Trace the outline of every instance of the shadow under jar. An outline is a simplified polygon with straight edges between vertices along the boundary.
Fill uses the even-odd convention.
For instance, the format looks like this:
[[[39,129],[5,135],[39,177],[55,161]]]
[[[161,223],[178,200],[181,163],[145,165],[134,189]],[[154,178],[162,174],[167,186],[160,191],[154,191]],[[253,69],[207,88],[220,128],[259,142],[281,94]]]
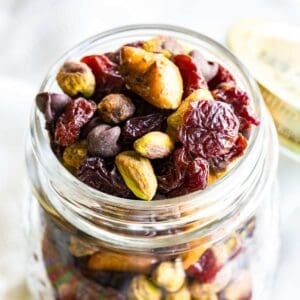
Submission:
[[[252,129],[247,150],[243,157],[237,161],[223,177],[204,190],[175,198],[153,201],[140,201],[115,197],[90,188],[78,180],[62,166],[51,150],[42,114],[34,106],[26,152],[27,165],[33,192],[29,207],[28,238],[31,248],[28,281],[36,299],[170,299],[217,299],[232,300],[265,299],[276,264],[278,249],[277,207],[275,174],[277,163],[277,139],[273,124],[266,110],[256,84],[238,60],[219,44],[201,34],[177,27],[162,25],[136,25],[116,29],[97,35],[83,42],[68,52],[51,68],[39,91],[57,91],[58,87],[55,81],[55,75],[64,61],[79,58],[90,53],[110,51],[135,40],[143,40],[158,35],[172,36],[199,50],[209,59],[219,62],[231,71],[241,88],[247,92],[252,102],[252,107],[261,122],[260,126]]]

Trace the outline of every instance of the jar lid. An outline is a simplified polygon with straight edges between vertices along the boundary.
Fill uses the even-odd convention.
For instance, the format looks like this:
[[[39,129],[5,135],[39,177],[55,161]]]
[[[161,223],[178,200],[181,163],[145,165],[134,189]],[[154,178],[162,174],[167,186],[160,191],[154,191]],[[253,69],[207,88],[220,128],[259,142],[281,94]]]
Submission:
[[[294,159],[300,162],[300,54],[300,28],[280,22],[253,19],[242,21],[234,25],[229,31],[227,37],[227,42],[229,47],[244,63],[258,82],[265,101],[272,115],[276,125],[283,152]]]

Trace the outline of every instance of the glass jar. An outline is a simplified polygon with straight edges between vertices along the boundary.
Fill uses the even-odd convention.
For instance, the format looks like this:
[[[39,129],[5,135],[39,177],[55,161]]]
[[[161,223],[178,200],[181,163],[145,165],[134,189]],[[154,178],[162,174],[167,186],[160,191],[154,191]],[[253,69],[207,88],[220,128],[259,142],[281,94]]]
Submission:
[[[119,198],[90,188],[78,180],[62,166],[50,148],[48,135],[44,127],[44,118],[34,105],[33,109],[26,152],[27,164],[33,192],[33,196],[30,202],[28,239],[31,247],[29,283],[37,299],[181,299],[225,299],[229,300],[264,299],[272,279],[278,251],[278,239],[275,173],[278,159],[277,137],[271,120],[254,81],[239,61],[226,49],[206,36],[186,29],[163,25],[135,25],[116,29],[99,34],[81,43],[69,51],[52,67],[41,86],[40,91],[57,91],[58,87],[55,81],[55,75],[64,61],[78,58],[90,53],[111,51],[124,44],[137,40],[142,40],[158,35],[174,36],[194,49],[199,49],[207,58],[221,63],[232,72],[241,88],[247,92],[252,102],[253,108],[262,123],[251,131],[247,152],[223,177],[202,191],[175,198],[150,202]]]

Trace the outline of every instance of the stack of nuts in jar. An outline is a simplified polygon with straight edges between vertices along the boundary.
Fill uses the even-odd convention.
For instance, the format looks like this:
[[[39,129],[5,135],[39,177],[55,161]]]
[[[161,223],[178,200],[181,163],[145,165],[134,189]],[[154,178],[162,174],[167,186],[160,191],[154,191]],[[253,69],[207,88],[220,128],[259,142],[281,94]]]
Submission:
[[[245,153],[252,126],[260,125],[258,119],[252,112],[247,94],[238,87],[232,74],[221,64],[208,60],[197,50],[191,51],[172,38],[159,36],[147,41],[134,42],[123,46],[115,52],[85,56],[79,61],[67,61],[61,67],[56,78],[63,93],[42,92],[36,96],[37,106],[44,115],[52,149],[56,156],[67,169],[83,183],[102,192],[134,201],[143,200],[152,201],[179,196],[204,189],[226,173],[228,166]],[[253,219],[246,227],[241,229],[228,239],[207,249],[197,249],[190,254],[174,257],[170,260],[160,261],[155,257],[140,257],[98,250],[87,246],[75,236],[70,237],[68,249],[75,262],[76,270],[88,278],[90,286],[108,287],[111,299],[151,300],[168,299],[178,299],[213,300],[217,299],[242,300],[251,299],[251,284],[246,262],[229,267],[232,258],[243,253],[244,245],[252,235]]]

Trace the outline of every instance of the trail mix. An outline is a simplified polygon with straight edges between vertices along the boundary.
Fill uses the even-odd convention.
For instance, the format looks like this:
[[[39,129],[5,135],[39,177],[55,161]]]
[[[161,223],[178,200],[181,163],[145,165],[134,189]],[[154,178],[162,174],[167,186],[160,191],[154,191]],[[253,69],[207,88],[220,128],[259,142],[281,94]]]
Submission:
[[[114,252],[103,248],[93,241],[77,235],[69,234],[47,217],[45,221],[47,225],[43,241],[43,257],[47,272],[56,293],[56,299],[63,300],[71,299],[78,300],[84,299],[89,300],[99,299],[108,300],[232,300],[252,300],[252,288],[253,284],[249,266],[249,247],[253,242],[252,238],[255,226],[255,220],[251,219],[241,228],[222,241],[209,247],[204,245],[188,250],[181,254],[160,256],[153,254],[138,255],[133,253]]]
[[[52,149],[62,164],[82,182],[100,191],[124,198],[150,200],[160,199],[183,195],[205,188],[224,173],[230,164],[244,153],[252,126],[260,125],[257,117],[251,112],[249,96],[238,87],[232,74],[219,63],[206,60],[198,50],[189,51],[174,39],[166,37],[157,37],[148,41],[131,43],[123,46],[115,52],[85,56],[79,61],[70,61],[63,63],[56,77],[57,82],[63,93],[42,92],[36,96],[37,106],[44,115]]]

